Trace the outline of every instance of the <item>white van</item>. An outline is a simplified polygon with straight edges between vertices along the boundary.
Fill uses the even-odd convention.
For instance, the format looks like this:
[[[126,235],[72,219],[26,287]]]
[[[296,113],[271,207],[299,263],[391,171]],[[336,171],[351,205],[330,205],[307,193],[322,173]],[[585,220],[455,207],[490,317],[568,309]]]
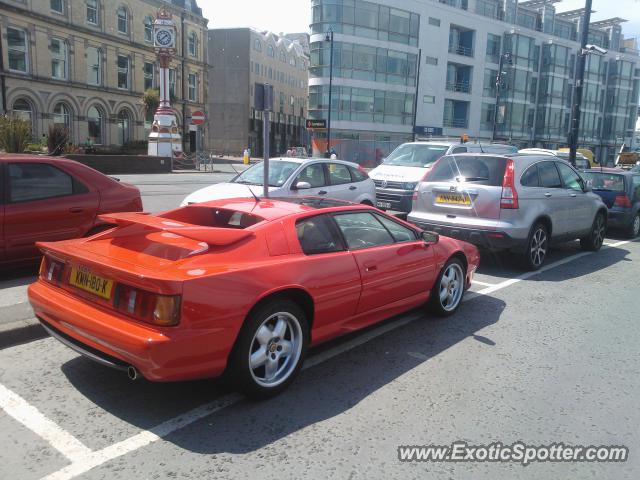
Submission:
[[[444,155],[464,153],[491,153],[505,155],[516,153],[518,148],[510,145],[492,143],[470,142],[464,143],[448,141],[432,141],[408,142],[399,146],[377,167],[369,172],[369,177],[374,180],[376,187],[376,206],[381,209],[407,213],[411,211],[413,194],[417,186],[422,180],[436,161]]]

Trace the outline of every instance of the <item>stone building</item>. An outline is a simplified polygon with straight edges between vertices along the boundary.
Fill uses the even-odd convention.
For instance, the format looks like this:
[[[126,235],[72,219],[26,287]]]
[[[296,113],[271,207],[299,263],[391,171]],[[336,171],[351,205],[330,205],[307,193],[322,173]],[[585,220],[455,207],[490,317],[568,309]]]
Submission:
[[[247,28],[213,29],[209,31],[209,83],[216,86],[208,92],[209,130],[209,146],[216,153],[240,154],[249,146],[253,155],[262,155],[263,144],[262,113],[254,109],[254,88],[256,83],[271,84],[274,88],[274,108],[271,118],[270,150],[272,155],[282,153],[292,146],[308,146],[308,139],[305,125],[307,106],[308,71],[309,60],[301,43],[290,39],[286,36]]]
[[[62,124],[68,128],[71,143],[79,145],[86,144],[113,146],[147,140],[150,115],[145,111],[141,100],[144,90],[158,87],[158,68],[153,46],[152,24],[157,11],[164,6],[172,13],[178,28],[178,50],[171,69],[171,88],[188,152],[190,141],[188,121],[191,111],[204,110],[207,77],[205,73],[207,21],[194,0],[3,0],[0,4],[1,57],[0,66],[0,83],[3,112],[18,115],[31,121],[34,139],[43,138],[51,124]]]

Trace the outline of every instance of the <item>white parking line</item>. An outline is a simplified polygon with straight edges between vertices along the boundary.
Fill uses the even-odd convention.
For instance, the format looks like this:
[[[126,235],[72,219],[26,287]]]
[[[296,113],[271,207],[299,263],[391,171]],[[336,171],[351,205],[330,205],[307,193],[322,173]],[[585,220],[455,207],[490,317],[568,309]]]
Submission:
[[[70,458],[72,463],[66,467],[45,477],[44,480],[64,480],[71,479],[120,456],[130,453],[165,437],[172,433],[216,412],[240,402],[244,397],[238,394],[232,393],[169,420],[149,430],[145,430],[130,438],[95,452],[89,450],[81,446],[88,451],[80,455],[73,452]],[[397,321],[380,326],[364,333],[358,337],[326,350],[308,359],[302,369],[305,370],[370,341],[375,338],[404,326],[422,317],[419,313],[401,318]],[[566,258],[547,265],[536,272],[528,272],[515,278],[504,281],[499,284],[490,286],[478,292],[470,293],[464,300],[469,301],[482,295],[487,295],[503,289],[527,279],[591,254],[593,252],[584,252]],[[630,243],[630,241],[621,241],[607,248],[614,248]],[[59,427],[55,426],[57,430],[64,433]],[[54,440],[59,441],[54,435]]]
[[[7,414],[38,435],[46,441],[68,459],[72,462],[77,462],[81,460],[92,453],[91,450],[70,434],[61,428],[55,423],[47,418],[38,410],[29,404],[21,397],[0,384],[0,406]]]
[[[493,284],[476,280],[474,279],[471,284],[475,284],[480,286],[491,287],[495,286],[495,284]]]

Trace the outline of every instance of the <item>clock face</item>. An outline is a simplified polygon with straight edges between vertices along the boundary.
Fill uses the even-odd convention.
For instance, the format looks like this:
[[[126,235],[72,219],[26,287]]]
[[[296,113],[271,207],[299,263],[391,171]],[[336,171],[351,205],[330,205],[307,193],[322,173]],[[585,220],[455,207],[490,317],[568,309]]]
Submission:
[[[166,29],[157,30],[155,35],[156,45],[162,47],[173,47],[173,31]]]

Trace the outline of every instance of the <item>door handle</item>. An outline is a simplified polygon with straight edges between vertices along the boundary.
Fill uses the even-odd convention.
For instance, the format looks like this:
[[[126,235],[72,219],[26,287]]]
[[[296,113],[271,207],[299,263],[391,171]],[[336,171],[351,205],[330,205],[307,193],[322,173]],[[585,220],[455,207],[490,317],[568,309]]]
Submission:
[[[352,191],[357,189],[357,187],[352,185],[352,186],[349,187],[349,190],[353,190]]]
[[[326,195],[327,193],[327,191],[321,190],[317,193],[320,195]]]
[[[372,272],[377,270],[377,265],[365,265],[365,271],[368,272]]]
[[[551,198],[552,196],[552,194],[550,193],[546,193],[544,194],[546,198]]]
[[[84,210],[82,208],[78,207],[74,207],[69,209],[69,213],[82,213]]]

